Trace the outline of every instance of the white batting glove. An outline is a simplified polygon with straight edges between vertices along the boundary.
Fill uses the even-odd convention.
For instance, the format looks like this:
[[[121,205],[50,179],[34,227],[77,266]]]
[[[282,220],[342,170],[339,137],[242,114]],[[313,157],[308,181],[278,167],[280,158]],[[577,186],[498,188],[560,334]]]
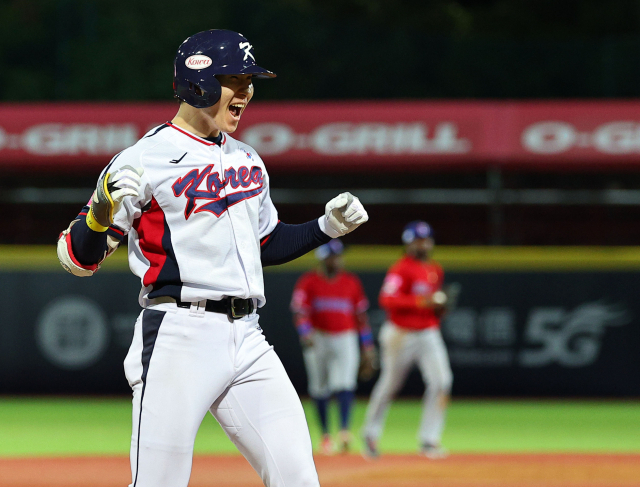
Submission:
[[[136,169],[130,166],[123,166],[123,167],[110,176],[107,183],[112,198],[116,207],[122,202],[125,196],[131,196],[138,197],[139,193],[141,181],[141,177],[144,171],[141,167]]]
[[[359,199],[348,192],[339,195],[328,202],[325,207],[325,215],[319,218],[319,224],[322,231],[330,237],[335,238],[349,233],[368,220],[368,215]]]
[[[96,190],[93,195],[89,212],[87,216],[87,224],[92,230],[100,232],[106,231],[113,222],[113,215],[117,212],[125,197],[138,197],[141,183],[141,177],[144,171],[142,168],[134,168],[127,165],[122,167],[113,173],[106,173],[99,179]]]

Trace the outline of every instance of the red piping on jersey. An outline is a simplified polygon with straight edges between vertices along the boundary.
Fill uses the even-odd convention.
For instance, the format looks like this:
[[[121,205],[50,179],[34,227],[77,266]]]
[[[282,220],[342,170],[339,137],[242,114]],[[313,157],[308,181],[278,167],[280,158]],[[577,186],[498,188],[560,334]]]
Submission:
[[[164,223],[164,213],[154,197],[152,198],[150,209],[143,213],[141,217],[134,222],[134,227],[138,234],[140,248],[143,254],[150,264],[150,266],[143,278],[143,285],[148,286],[155,283],[167,259],[167,255],[162,243],[165,228]]]
[[[168,126],[177,130],[183,134],[207,146],[211,146],[216,145],[216,144],[217,143],[209,142],[197,136],[193,135],[186,131],[182,129],[181,129],[170,122],[167,122]],[[224,145],[226,142],[226,136],[227,135],[223,134],[221,145]]]
[[[268,234],[270,235],[265,236],[261,241],[260,245],[261,247],[267,243],[267,242],[270,238],[272,234]],[[280,221],[279,219],[277,223],[280,223]]]
[[[73,253],[71,236],[71,232],[68,232],[65,237],[66,242],[67,244],[67,248],[68,254],[74,264],[81,268],[94,272],[99,268],[98,264],[88,265],[84,265],[77,261]]]

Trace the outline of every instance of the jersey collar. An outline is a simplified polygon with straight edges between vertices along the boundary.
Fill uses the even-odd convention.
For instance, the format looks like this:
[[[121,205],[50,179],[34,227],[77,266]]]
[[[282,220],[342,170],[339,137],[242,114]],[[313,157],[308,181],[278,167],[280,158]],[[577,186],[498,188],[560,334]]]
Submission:
[[[217,145],[221,147],[225,144],[227,139],[226,134],[221,132],[218,137],[213,138],[209,139],[202,138],[183,129],[178,127],[170,122],[166,122],[166,125],[176,130],[182,134],[206,146],[210,146]]]

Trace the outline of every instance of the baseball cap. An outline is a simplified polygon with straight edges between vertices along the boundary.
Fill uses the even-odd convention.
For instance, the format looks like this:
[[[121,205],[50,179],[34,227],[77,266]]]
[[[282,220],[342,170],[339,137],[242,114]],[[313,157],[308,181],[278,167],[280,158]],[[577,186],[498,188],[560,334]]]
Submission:
[[[402,235],[402,242],[405,244],[409,244],[418,238],[426,238],[433,237],[433,233],[431,228],[427,222],[418,220],[419,221],[413,221],[407,224],[404,228]]]
[[[339,239],[332,239],[327,243],[317,248],[315,252],[315,255],[318,260],[323,260],[332,255],[339,255],[343,253],[344,247],[342,243]]]

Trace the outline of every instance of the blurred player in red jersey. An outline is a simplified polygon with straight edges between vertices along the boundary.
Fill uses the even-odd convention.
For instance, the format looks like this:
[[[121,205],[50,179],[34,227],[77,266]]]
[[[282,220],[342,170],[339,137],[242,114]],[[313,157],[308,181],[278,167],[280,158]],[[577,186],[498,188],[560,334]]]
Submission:
[[[440,318],[446,309],[448,297],[442,290],[444,273],[439,264],[429,258],[434,245],[431,227],[425,221],[415,221],[408,224],[403,231],[402,240],[405,245],[405,255],[388,270],[379,297],[380,306],[386,311],[388,319],[382,326],[379,337],[381,352],[381,374],[374,387],[367,410],[363,433],[365,445],[364,456],[375,459],[379,454],[377,444],[382,432],[387,411],[391,400],[403,385],[410,370],[417,365],[427,386],[423,401],[423,412],[418,437],[420,444],[420,453],[430,458],[443,458],[447,453],[439,446],[453,378],[446,348],[440,332]]]
[[[377,359],[366,312],[369,305],[358,276],[344,271],[342,257],[343,245],[337,238],[316,249],[316,256],[321,262],[320,270],[308,272],[301,276],[294,289],[291,306],[296,327],[301,341],[308,380],[308,391],[316,405],[323,435],[321,446],[322,453],[331,454],[334,450],[329,431],[327,415],[329,401],[334,394],[339,404],[341,423],[339,438],[339,450],[345,454],[349,449],[351,441],[349,426],[351,408],[357,383],[360,360],[360,344],[362,348],[362,357],[374,363]]]

